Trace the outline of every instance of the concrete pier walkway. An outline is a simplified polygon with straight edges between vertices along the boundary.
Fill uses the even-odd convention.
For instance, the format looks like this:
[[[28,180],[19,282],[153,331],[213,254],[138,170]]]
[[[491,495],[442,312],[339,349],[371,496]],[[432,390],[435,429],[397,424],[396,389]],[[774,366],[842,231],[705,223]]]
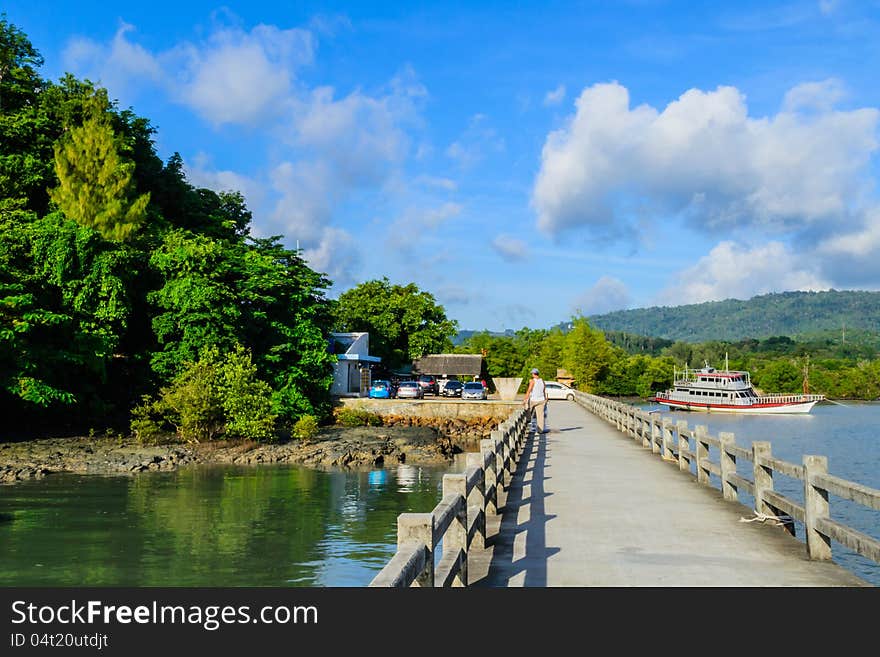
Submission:
[[[778,526],[740,520],[755,517],[747,506],[723,500],[720,491],[698,484],[696,480],[572,401],[552,401],[548,413],[551,432],[528,439],[513,479],[499,501],[503,506],[487,528],[487,549],[469,557],[470,586],[483,587],[681,587],[847,587],[871,585],[834,562],[809,561],[804,544]]]

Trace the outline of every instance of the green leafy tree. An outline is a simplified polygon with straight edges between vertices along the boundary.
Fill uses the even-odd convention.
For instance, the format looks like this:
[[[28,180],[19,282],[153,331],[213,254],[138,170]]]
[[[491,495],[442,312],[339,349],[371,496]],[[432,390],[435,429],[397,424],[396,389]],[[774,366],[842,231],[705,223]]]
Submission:
[[[527,386],[530,378],[529,371],[534,367],[538,369],[542,377],[547,380],[552,380],[556,378],[557,369],[563,366],[567,337],[560,329],[555,329],[546,333],[537,348],[537,353],[531,356],[525,364],[519,374],[523,379],[521,386]]]
[[[399,367],[427,354],[452,351],[451,339],[457,331],[457,322],[446,317],[445,310],[429,292],[422,291],[413,283],[404,286],[391,284],[387,278],[362,283],[340,295],[335,305],[334,316],[335,330],[342,332],[368,332],[370,336],[370,349],[373,354],[382,358],[385,365],[391,368]]]
[[[199,442],[220,437],[234,437],[265,441],[274,440],[277,436],[275,422],[277,417],[272,411],[272,388],[261,380],[248,352],[240,345],[235,345],[232,350],[224,354],[215,347],[208,347],[202,350],[198,359],[187,363],[170,384],[162,389],[157,400],[146,397],[141,405],[133,414],[131,429],[139,437],[150,438],[166,424],[173,425],[179,437],[190,442]]]
[[[768,361],[752,374],[752,379],[755,385],[767,393],[798,393],[802,391],[802,373],[796,364],[787,359]]]
[[[572,329],[566,334],[564,346],[562,352],[562,366],[569,371],[576,381],[579,389],[586,392],[592,392],[600,381],[604,378],[612,363],[619,358],[623,351],[615,348],[606,340],[602,331],[592,328],[588,320],[583,317],[577,317],[572,320]]]
[[[640,397],[645,398],[651,397],[656,392],[665,390],[671,387],[673,383],[673,371],[675,365],[673,359],[664,357],[658,357],[656,358],[650,358],[645,369],[639,377],[636,388],[636,392]]]
[[[153,368],[166,381],[210,345],[227,352],[239,343],[249,348],[261,375],[274,389],[275,412],[285,421],[292,422],[305,413],[323,417],[329,412],[329,393],[335,356],[328,351],[327,342],[331,319],[330,304],[322,294],[329,281],[305,265],[298,254],[281,246],[277,237],[247,242],[240,238],[232,241],[217,239],[183,230],[175,230],[168,233],[159,248],[152,254],[151,263],[164,282],[160,288],[150,293],[149,298],[154,305],[153,327],[160,347],[153,355]]]
[[[0,111],[19,106],[33,96],[35,90],[42,84],[35,70],[43,65],[43,59],[22,31],[8,22],[5,14],[0,14]]]
[[[145,219],[150,193],[134,196],[134,162],[124,157],[125,144],[113,131],[106,92],[102,90],[86,101],[84,121],[81,126],[71,127],[66,135],[55,146],[55,166],[59,185],[50,191],[50,197],[67,216],[85,226],[92,227],[108,240],[127,240]]]

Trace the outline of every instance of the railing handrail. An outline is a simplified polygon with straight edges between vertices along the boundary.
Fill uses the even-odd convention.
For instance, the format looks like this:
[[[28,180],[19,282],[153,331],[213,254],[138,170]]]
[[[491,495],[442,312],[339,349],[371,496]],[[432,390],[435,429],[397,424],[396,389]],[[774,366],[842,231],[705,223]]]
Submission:
[[[718,477],[724,499],[739,503],[738,494],[740,487],[754,497],[756,514],[782,518],[784,526],[790,533],[795,534],[794,520],[801,522],[805,529],[805,541],[808,557],[814,560],[832,560],[832,539],[875,563],[880,563],[880,540],[831,519],[829,494],[848,500],[872,510],[880,510],[880,490],[832,475],[827,472],[827,457],[805,454],[801,465],[773,457],[770,442],[753,441],[750,449],[736,444],[734,433],[720,432],[717,437],[709,435],[705,425],[697,425],[691,430],[683,419],[674,423],[659,412],[647,412],[627,404],[576,390],[574,399],[582,406],[636,439],[641,439],[643,446],[663,455],[664,460],[677,462],[680,470],[690,472],[693,464],[697,481],[711,486],[711,475]],[[803,506],[773,489],[773,473],[777,473],[803,482],[804,500]],[[753,479],[744,477],[736,472],[737,457],[752,462]],[[711,448],[717,455],[717,461],[710,461]],[[825,398],[821,395],[795,395],[799,397]]]
[[[370,587],[450,586],[468,586],[467,566],[468,554],[471,549],[484,549],[486,540],[486,515],[497,514],[499,487],[510,483],[529,426],[529,413],[524,409],[517,409],[492,432],[489,439],[481,440],[480,454],[468,454],[468,465],[463,474],[447,474],[443,476],[442,498],[430,513],[405,513],[398,516],[397,551],[370,583]],[[435,560],[438,545],[443,545],[435,571]]]

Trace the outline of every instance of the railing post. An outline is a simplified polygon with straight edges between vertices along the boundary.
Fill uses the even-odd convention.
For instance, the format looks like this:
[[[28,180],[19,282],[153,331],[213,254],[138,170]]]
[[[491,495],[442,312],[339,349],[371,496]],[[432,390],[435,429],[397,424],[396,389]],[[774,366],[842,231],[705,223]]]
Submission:
[[[482,454],[470,453],[466,456],[468,468],[477,467],[480,471],[481,475],[470,493],[468,501],[468,528],[472,523],[476,523],[476,532],[469,547],[480,550],[485,549],[486,529],[485,471],[482,466]]]
[[[657,423],[661,421],[653,414],[651,417],[651,433],[650,440],[652,453],[657,453],[661,451],[661,448],[659,442],[662,441],[662,427]]]
[[[495,430],[490,433],[490,438],[492,441],[495,457],[496,483],[497,486],[503,486],[507,484],[508,480],[506,476],[505,459],[505,447],[503,439],[503,434],[500,430]]]
[[[678,455],[679,469],[682,471],[690,471],[690,459],[687,453],[689,450],[689,440],[685,434],[688,430],[688,426],[687,421],[679,420],[676,424],[678,436],[678,447],[679,451]]]
[[[673,439],[672,420],[669,418],[662,418],[662,458],[671,460],[674,458],[673,453]]]
[[[705,485],[709,485],[710,481],[709,471],[703,466],[703,462],[708,460],[709,452],[709,446],[705,439],[709,428],[705,425],[696,425],[695,430],[696,472],[698,482]]]
[[[771,456],[771,446],[770,442],[752,442],[753,474],[755,506],[756,513],[767,515],[775,515],[773,509],[765,500],[765,491],[773,491],[773,474],[771,468],[762,465],[762,460]]]
[[[491,438],[480,440],[481,452],[481,463],[488,461],[488,465],[484,469],[484,493],[486,497],[485,506],[486,513],[496,515],[498,502],[497,482],[496,463],[494,451],[494,442]]]
[[[819,531],[816,526],[818,519],[831,517],[827,491],[813,484],[812,479],[814,475],[827,474],[827,457],[821,456],[805,455],[803,459],[804,473],[804,499],[806,543],[809,558],[815,560],[831,560],[832,556],[830,539]]]
[[[464,587],[468,586],[467,561],[468,550],[467,539],[467,501],[465,476],[461,474],[443,474],[442,493],[443,497],[453,494],[459,496],[455,518],[443,536],[443,552],[449,551],[456,554],[459,564],[459,571],[453,582],[453,587]]]
[[[413,583],[421,587],[434,587],[434,519],[432,513],[403,513],[398,515],[398,527],[397,531],[398,551],[405,543],[417,542],[423,545],[427,551],[425,568]]]
[[[725,500],[734,501],[738,501],[738,487],[728,479],[732,474],[736,474],[736,456],[727,451],[735,445],[735,437],[733,433],[729,432],[719,432],[719,440],[721,445],[719,461],[722,493]]]

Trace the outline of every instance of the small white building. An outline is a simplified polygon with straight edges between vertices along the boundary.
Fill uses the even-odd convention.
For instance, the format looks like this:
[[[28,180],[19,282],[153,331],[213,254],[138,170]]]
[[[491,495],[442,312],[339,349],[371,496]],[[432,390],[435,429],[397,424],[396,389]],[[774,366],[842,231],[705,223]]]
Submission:
[[[369,355],[369,334],[365,332],[350,332],[348,333],[330,333],[331,351],[336,354],[338,360],[334,367],[334,379],[331,389],[331,395],[342,397],[363,397],[368,395],[371,382],[371,368],[381,362],[381,358]]]

